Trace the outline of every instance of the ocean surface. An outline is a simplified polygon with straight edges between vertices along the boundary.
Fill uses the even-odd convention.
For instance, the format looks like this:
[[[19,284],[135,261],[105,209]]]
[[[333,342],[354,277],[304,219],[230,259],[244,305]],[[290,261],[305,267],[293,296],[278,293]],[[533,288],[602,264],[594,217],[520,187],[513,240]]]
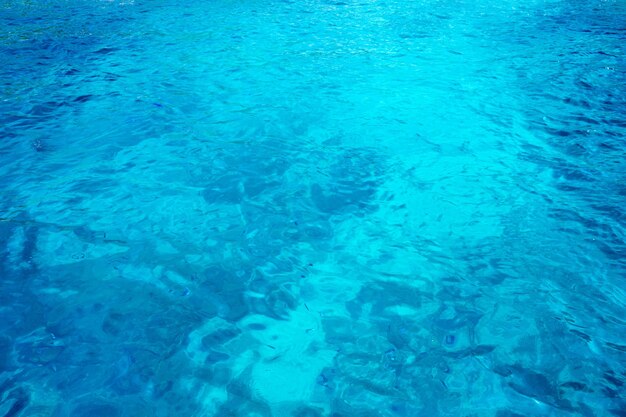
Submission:
[[[626,2],[622,0],[181,0],[4,0],[0,2],[0,417],[419,417],[626,416]]]

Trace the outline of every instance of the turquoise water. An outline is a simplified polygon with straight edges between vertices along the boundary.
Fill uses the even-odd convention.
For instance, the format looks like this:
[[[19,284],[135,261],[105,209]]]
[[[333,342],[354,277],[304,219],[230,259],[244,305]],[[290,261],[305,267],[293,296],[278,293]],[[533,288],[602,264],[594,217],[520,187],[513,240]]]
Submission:
[[[194,1],[4,1],[0,12],[0,416],[69,416],[73,417],[190,416],[243,417],[626,416],[626,3],[621,0],[492,0]]]

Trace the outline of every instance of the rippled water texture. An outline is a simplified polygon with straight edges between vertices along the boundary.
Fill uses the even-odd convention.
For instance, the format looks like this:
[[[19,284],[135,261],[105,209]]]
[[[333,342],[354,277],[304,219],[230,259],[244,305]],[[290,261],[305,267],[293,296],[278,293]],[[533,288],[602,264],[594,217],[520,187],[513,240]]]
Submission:
[[[0,416],[136,417],[241,417],[626,416],[626,3],[622,0],[390,0],[24,1],[4,0],[0,10]]]

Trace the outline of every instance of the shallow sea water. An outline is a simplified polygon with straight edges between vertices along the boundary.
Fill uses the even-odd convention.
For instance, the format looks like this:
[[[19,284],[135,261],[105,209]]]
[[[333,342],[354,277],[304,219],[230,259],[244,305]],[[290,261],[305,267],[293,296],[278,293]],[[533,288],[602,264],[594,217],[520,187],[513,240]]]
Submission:
[[[4,1],[0,10],[0,416],[126,417],[131,416],[361,417],[440,416],[626,416],[626,3],[621,0],[455,0],[149,1]]]

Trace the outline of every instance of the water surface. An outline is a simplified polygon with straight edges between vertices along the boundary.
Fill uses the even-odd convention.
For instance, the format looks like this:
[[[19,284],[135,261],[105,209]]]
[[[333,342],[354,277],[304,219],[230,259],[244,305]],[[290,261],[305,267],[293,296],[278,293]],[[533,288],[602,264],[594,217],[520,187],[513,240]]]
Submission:
[[[187,416],[245,417],[626,416],[626,158],[626,4],[620,0],[458,0],[232,1],[8,1],[0,3],[0,416],[72,416],[76,417]]]

